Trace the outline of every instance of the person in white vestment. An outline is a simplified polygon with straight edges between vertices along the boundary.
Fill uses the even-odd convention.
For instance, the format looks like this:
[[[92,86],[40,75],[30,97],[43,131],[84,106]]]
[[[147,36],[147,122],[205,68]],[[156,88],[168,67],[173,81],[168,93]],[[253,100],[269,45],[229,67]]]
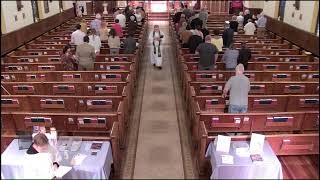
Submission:
[[[24,170],[24,179],[50,179],[54,178],[54,172],[59,166],[58,162],[54,162],[54,158],[51,153],[53,149],[50,149],[49,141],[45,134],[41,133],[38,133],[34,138],[32,144],[27,151],[25,155]]]
[[[152,65],[159,68],[160,69],[162,69],[162,48],[161,43],[162,39],[164,36],[160,31],[159,25],[156,25],[155,24],[154,29],[150,34],[149,39],[152,40],[153,50],[152,48],[151,55],[151,61]]]
[[[244,27],[245,35],[254,35],[254,33],[256,29],[255,24],[251,22],[253,21],[250,19],[249,18],[248,22]]]

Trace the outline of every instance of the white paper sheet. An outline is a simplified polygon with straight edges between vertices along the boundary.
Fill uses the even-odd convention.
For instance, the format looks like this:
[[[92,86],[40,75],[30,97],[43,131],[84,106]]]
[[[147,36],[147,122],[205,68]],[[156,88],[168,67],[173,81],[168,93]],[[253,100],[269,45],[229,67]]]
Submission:
[[[80,165],[82,162],[87,156],[88,155],[80,154],[76,154],[71,161],[71,164],[74,165]]]
[[[228,155],[221,155],[223,165],[224,164],[234,164],[233,157],[234,156]]]
[[[261,154],[263,151],[264,142],[265,138],[265,135],[258,134],[254,133],[252,133],[250,143],[250,150],[249,148],[250,154]]]
[[[54,174],[57,178],[61,178],[66,174],[72,169],[72,167],[66,166],[59,166],[59,167],[54,173]]]
[[[228,136],[218,135],[217,140],[218,138],[217,142],[216,151],[224,152],[229,153],[230,145],[231,141],[231,137]]]

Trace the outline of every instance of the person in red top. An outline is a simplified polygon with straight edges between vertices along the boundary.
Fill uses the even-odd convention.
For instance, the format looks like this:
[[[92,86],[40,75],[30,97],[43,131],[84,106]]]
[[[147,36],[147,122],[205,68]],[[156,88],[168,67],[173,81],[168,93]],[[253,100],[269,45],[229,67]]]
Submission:
[[[123,37],[123,31],[121,25],[119,24],[119,20],[117,19],[115,19],[115,24],[112,25],[112,28],[115,29],[117,36],[121,37],[119,38]]]
[[[243,1],[241,0],[232,0],[231,4],[232,10],[233,11],[232,14],[237,14],[241,11],[243,10]]]

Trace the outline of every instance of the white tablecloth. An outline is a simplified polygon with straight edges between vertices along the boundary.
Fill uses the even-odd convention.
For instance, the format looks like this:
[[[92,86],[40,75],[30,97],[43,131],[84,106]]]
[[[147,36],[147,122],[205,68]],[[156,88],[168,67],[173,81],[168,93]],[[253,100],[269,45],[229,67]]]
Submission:
[[[210,161],[212,168],[212,173],[210,179],[282,179],[283,177],[281,164],[267,141],[264,142],[264,147],[262,157],[264,161],[258,162],[252,162],[251,157],[240,157],[235,153],[235,149],[233,147],[233,142],[232,140],[230,147],[229,153],[217,152],[213,142],[210,143],[207,149],[205,157],[211,157]],[[227,154],[233,156],[234,164],[222,164],[221,154]]]
[[[73,154],[79,153],[87,155],[87,156],[80,165],[73,166],[71,171],[66,174],[63,178],[66,179],[108,179],[110,174],[111,169],[111,165],[113,162],[112,152],[110,142],[104,140],[101,150],[95,155],[91,155],[90,148],[92,141],[83,141],[80,148],[77,152],[69,152],[69,162],[72,158]],[[7,148],[1,155],[1,174],[2,178],[7,179],[19,179],[23,178],[23,160],[26,150],[19,150],[18,143],[18,139],[14,139]],[[64,159],[61,163],[61,165],[69,165]],[[59,152],[62,158],[64,158],[63,152]]]

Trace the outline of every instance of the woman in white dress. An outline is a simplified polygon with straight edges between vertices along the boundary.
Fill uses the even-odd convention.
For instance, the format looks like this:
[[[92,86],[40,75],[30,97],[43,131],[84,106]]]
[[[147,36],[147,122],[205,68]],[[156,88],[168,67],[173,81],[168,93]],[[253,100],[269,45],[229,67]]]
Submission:
[[[160,32],[160,30],[159,25],[155,25],[154,28],[154,29],[150,34],[149,39],[152,40],[153,50],[152,48],[151,55],[151,61],[152,65],[159,68],[160,69],[162,69],[162,49],[161,42],[164,35]]]
[[[90,34],[89,37],[89,44],[94,47],[96,53],[99,54],[100,52],[101,45],[101,41],[100,36],[98,36],[95,29],[91,29],[89,33]]]

